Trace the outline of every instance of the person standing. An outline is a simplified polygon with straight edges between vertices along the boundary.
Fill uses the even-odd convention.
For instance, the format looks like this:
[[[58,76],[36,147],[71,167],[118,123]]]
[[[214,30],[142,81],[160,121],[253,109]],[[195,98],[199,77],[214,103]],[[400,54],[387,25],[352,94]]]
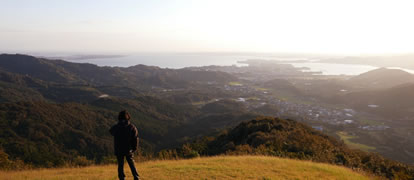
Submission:
[[[126,158],[128,164],[131,170],[134,180],[139,180],[139,175],[135,167],[133,157],[133,153],[137,150],[139,141],[137,128],[130,122],[130,115],[126,110],[119,112],[118,119],[118,123],[110,128],[110,132],[113,137],[114,135],[114,146],[115,154],[117,158],[118,166],[118,176],[120,180],[125,180],[124,165],[124,159]]]

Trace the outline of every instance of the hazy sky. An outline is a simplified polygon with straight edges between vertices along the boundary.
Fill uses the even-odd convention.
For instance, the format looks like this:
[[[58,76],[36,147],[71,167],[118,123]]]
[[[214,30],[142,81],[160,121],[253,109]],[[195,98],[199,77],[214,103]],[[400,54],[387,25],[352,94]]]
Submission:
[[[124,53],[129,52],[189,52],[212,51],[270,52],[342,53],[360,54],[365,53],[414,53],[414,1],[410,0],[405,1],[395,0],[384,1],[380,0],[255,0],[248,1],[238,0],[77,0],[0,0],[0,52],[43,51],[92,52]]]

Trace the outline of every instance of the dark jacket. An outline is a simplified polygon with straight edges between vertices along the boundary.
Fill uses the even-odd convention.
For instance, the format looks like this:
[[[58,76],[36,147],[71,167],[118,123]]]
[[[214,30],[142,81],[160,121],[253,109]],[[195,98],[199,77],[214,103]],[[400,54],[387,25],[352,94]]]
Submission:
[[[111,126],[110,132],[114,137],[114,145],[115,155],[119,156],[126,155],[132,153],[137,150],[138,146],[139,139],[138,138],[138,131],[135,126],[131,124],[129,120],[120,120],[117,124],[112,127]]]

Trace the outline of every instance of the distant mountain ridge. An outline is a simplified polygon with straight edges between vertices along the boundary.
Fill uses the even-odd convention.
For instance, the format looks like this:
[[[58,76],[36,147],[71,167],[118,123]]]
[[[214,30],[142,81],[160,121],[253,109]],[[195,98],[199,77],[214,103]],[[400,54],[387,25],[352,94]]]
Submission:
[[[22,55],[18,55],[0,54],[0,69],[13,73],[30,76],[36,78],[46,81],[66,83],[77,80],[77,77],[67,71],[61,67],[54,65],[53,61],[44,59],[37,58],[32,56]]]
[[[361,74],[350,79],[347,83],[348,83],[353,86],[360,87],[364,87],[374,89],[384,89],[389,88],[400,85],[410,83],[414,83],[414,75],[405,71],[397,69],[380,68],[375,70],[374,70]]]
[[[344,92],[332,95],[328,98],[330,103],[345,104],[360,110],[382,115],[389,118],[408,118],[414,115],[413,111],[414,103],[414,75],[405,71],[397,69],[379,68],[351,78],[347,80],[340,82],[343,86]]]
[[[214,82],[217,81],[222,82],[235,80],[237,78],[229,74],[222,72],[211,71],[197,72],[185,69],[162,69],[157,67],[141,65],[138,65],[126,68],[114,67],[100,67],[96,65],[85,63],[73,63],[60,60],[51,60],[25,55],[15,54],[17,55],[4,54],[0,54],[0,70],[23,75],[27,75],[42,80],[56,83],[87,84],[91,84],[96,86],[113,85],[126,86],[135,88],[140,87],[145,87],[147,88],[155,85],[161,87],[174,88],[185,87],[195,82],[200,81],[206,82],[210,81]]]

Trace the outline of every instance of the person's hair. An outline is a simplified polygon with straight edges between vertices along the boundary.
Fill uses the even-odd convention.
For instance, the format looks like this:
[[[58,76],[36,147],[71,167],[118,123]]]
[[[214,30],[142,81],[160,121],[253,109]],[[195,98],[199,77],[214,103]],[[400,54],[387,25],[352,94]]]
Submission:
[[[118,116],[118,120],[130,120],[130,114],[125,110],[124,110],[120,112]]]

